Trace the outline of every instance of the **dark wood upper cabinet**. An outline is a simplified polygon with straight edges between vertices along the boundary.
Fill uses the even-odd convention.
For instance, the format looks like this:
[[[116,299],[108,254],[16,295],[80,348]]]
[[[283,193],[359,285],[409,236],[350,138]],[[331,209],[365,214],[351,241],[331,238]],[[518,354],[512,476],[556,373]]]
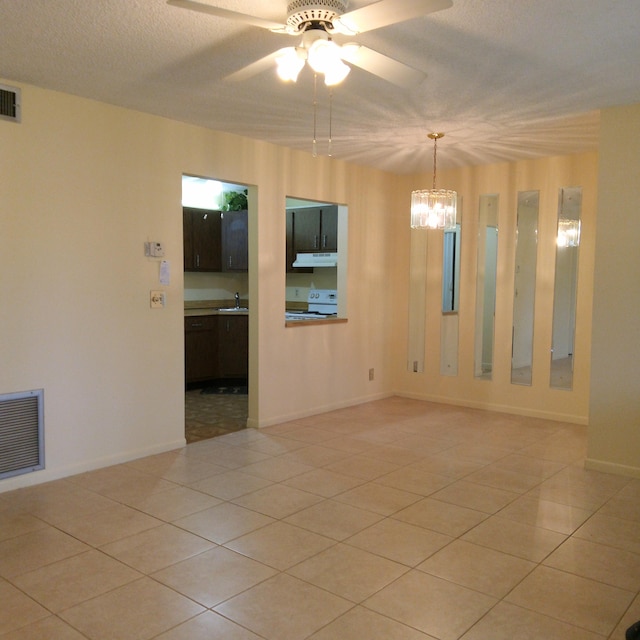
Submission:
[[[203,271],[214,272],[231,271],[246,272],[248,268],[248,218],[247,211],[226,211],[210,210],[184,207],[183,214],[184,271]]]
[[[296,253],[313,253],[336,252],[338,239],[338,207],[334,205],[316,207],[305,207],[297,209],[288,209],[286,213],[287,248],[287,271],[302,272],[308,272],[313,270],[308,268],[293,268],[292,265],[296,258]]]
[[[238,211],[225,211],[221,213],[222,221],[222,271],[248,271],[248,214],[247,210],[240,210]]]
[[[183,212],[184,271],[221,271],[222,267],[221,254],[222,249],[221,236],[221,219],[219,211],[184,207]]]

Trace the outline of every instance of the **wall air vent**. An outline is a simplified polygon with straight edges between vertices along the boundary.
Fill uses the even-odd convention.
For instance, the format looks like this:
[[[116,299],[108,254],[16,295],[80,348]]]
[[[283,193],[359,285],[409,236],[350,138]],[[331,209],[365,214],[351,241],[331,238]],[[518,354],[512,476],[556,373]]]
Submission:
[[[44,468],[43,409],[43,389],[25,392],[0,395],[0,480],[5,478],[38,470]]]
[[[3,85],[0,84],[0,120],[7,120],[15,122],[21,122],[21,100],[20,89]]]

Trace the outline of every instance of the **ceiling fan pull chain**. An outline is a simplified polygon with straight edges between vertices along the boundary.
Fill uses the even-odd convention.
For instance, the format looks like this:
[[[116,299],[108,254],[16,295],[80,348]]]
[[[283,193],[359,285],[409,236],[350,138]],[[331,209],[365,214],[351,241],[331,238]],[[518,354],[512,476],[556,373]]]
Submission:
[[[313,107],[313,130],[312,153],[313,157],[317,157],[317,73],[314,73],[314,84]]]
[[[331,157],[332,155],[332,112],[333,94],[333,90],[330,86],[329,91],[329,127],[328,150],[328,156]]]

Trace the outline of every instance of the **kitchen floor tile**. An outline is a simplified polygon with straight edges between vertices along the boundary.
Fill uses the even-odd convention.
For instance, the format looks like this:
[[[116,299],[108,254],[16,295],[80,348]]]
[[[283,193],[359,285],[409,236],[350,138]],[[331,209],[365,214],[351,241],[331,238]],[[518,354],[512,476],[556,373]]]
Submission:
[[[364,602],[364,606],[377,612],[441,640],[456,640],[475,623],[498,601],[494,598],[416,570],[411,571]]]
[[[173,564],[199,554],[216,546],[207,540],[174,526],[167,524],[141,532],[102,546],[101,550],[124,563],[146,574],[152,573]]]
[[[635,592],[640,591],[640,555],[603,544],[591,542],[577,538],[572,538],[567,540],[544,561],[544,565],[558,569],[613,586]]]
[[[75,556],[47,565],[14,578],[13,582],[25,593],[52,612],[58,612],[128,583],[141,578],[142,574],[128,566],[96,550],[91,550]],[[62,590],[59,585],[66,585]]]
[[[390,515],[420,500],[421,496],[417,494],[378,484],[372,483],[366,483],[355,488],[344,492],[334,497],[336,501],[372,511],[381,515]]]
[[[407,572],[407,567],[360,549],[342,544],[338,544],[296,565],[288,570],[289,574],[349,600],[359,603]]]
[[[348,537],[382,519],[382,516],[369,511],[330,500],[326,500],[286,518],[286,522],[303,528],[339,541]]]
[[[173,565],[153,574],[153,578],[182,594],[209,608],[277,574],[274,569],[224,547],[218,547],[211,550]]]
[[[393,519],[387,518],[376,523],[351,537],[346,539],[345,543],[411,567],[415,566],[451,542],[453,538],[421,527]]]
[[[0,579],[0,634],[12,631],[44,618],[50,615],[49,611],[40,605],[21,591],[4,580]]]
[[[518,498],[518,494],[513,492],[468,481],[465,479],[456,482],[435,493],[431,494],[431,498],[463,507],[465,507],[488,514],[494,514]]]
[[[297,512],[322,500],[321,496],[281,484],[274,484],[233,499],[233,503],[274,518],[280,519]]]
[[[429,636],[398,622],[362,607],[355,607],[316,633],[310,636],[308,640],[420,640],[433,640],[433,636]]]
[[[247,628],[268,640],[303,640],[316,631],[325,626],[353,607],[353,603],[303,581],[284,574],[280,574],[219,605],[215,610],[226,617]]]
[[[325,469],[321,468],[299,475],[285,481],[284,484],[327,498],[331,497],[349,490],[364,483],[364,480]]]
[[[461,539],[534,562],[540,562],[565,540],[566,536],[556,532],[520,523],[496,516],[493,516],[466,533]]]
[[[458,537],[487,518],[487,514],[464,507],[428,498],[426,498],[394,514],[394,518],[408,523],[427,528],[452,537]]]
[[[498,598],[502,598],[528,574],[536,567],[535,563],[501,552],[460,540],[455,540],[420,564],[417,569],[455,583]]]
[[[75,538],[93,546],[100,546],[133,534],[162,525],[162,521],[124,505],[116,505],[92,515],[63,522],[58,527]]]
[[[127,505],[163,521],[168,522],[175,520],[219,504],[221,500],[186,487],[176,487],[162,492],[153,494],[142,498],[129,500]]]
[[[568,535],[574,533],[594,512],[546,500],[541,500],[529,495],[524,495],[513,502],[500,511],[499,516],[518,522]]]
[[[230,503],[224,503],[178,520],[174,524],[179,527],[216,543],[221,544],[235,538],[273,522],[272,518]]]
[[[155,640],[262,640],[259,636],[245,629],[216,613],[208,611],[185,622],[171,630],[157,636]]]
[[[622,640],[627,627],[640,618],[640,481],[584,469],[586,427],[393,397],[259,429],[243,429],[154,456],[0,494],[0,637],[9,640],[52,638],[59,640],[196,640],[220,637],[229,640]]]
[[[548,567],[541,566],[536,569],[506,597],[506,601],[519,606],[605,636],[611,633],[633,599],[634,594],[630,592]]]
[[[34,570],[51,563],[88,551],[90,547],[73,537],[52,527],[49,526],[0,542],[0,576],[10,578]]]
[[[60,617],[93,640],[132,639],[149,639],[204,611],[203,607],[155,581],[145,577],[59,613]]]
[[[283,571],[294,565],[327,548],[336,544],[335,540],[283,522],[274,522],[248,534],[227,542],[224,546],[279,570]]]
[[[461,640],[512,640],[516,639],[529,640],[604,640],[606,636],[590,632],[577,625],[572,625],[527,609],[504,602],[500,602],[467,632],[462,636]]]
[[[16,630],[2,635],[2,640],[41,640],[45,639],[66,640],[86,640],[86,636],[81,634],[59,618],[55,616],[50,616],[27,625],[23,626]]]
[[[230,500],[265,487],[270,486],[272,482],[268,480],[234,470],[230,470],[223,473],[195,483],[189,486],[195,491],[205,493],[222,500]]]

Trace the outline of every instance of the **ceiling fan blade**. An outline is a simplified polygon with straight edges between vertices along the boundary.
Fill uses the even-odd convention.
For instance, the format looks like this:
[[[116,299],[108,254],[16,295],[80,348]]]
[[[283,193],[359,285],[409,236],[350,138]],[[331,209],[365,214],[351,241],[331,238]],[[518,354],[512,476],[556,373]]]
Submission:
[[[271,30],[276,31],[285,31],[286,25],[257,17],[217,7],[192,0],[167,0],[167,4],[177,7],[228,19],[239,21],[249,25]]]
[[[426,74],[387,56],[367,47],[353,43],[342,45],[341,55],[343,60],[352,64],[387,81],[403,88],[409,88],[425,80]]]
[[[252,63],[229,75],[225,79],[230,81],[237,82],[243,81],[269,69],[276,70],[276,59],[285,52],[288,48],[283,48],[272,53]]]
[[[353,35],[424,16],[431,13],[449,8],[453,5],[452,0],[379,0],[379,1],[346,13],[333,21],[335,29]]]

